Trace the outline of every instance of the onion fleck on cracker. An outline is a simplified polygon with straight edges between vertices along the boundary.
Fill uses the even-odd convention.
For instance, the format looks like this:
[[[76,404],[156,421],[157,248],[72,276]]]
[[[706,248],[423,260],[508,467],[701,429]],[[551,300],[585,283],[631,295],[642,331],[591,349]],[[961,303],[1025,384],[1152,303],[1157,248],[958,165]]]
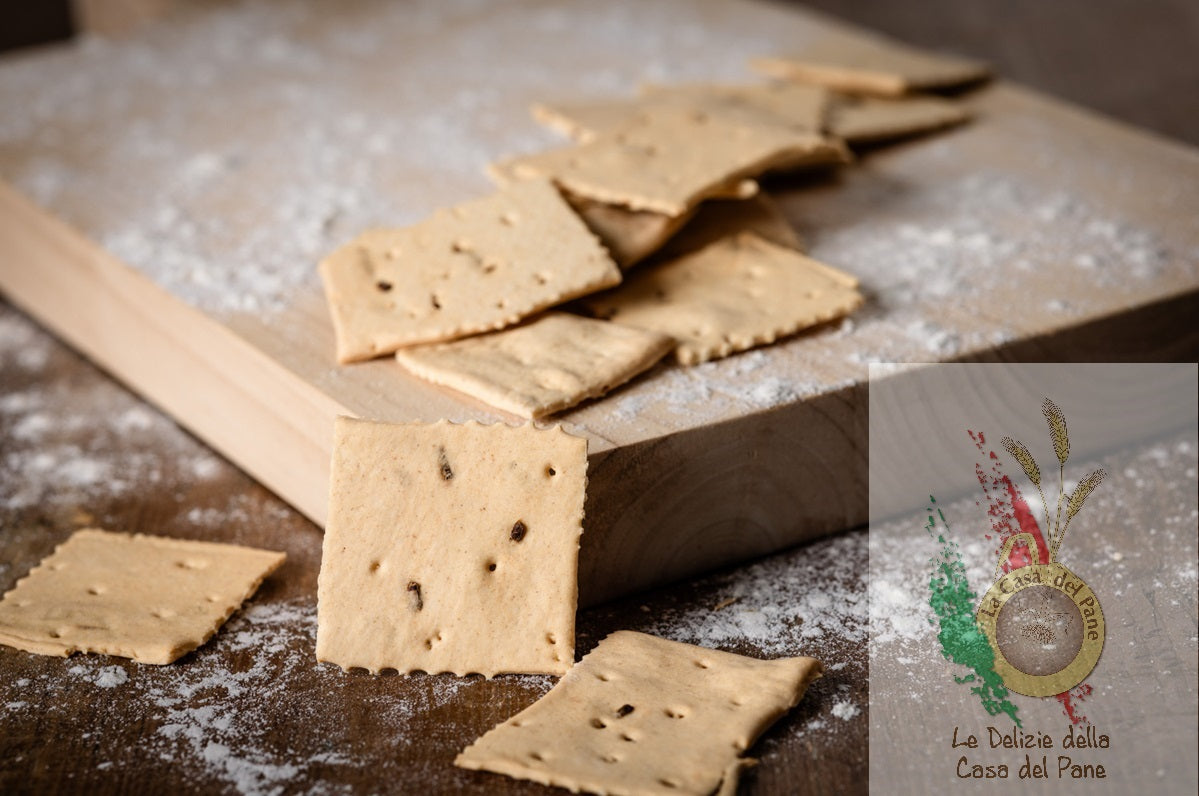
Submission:
[[[741,757],[765,729],[800,701],[808,685],[823,673],[819,661],[805,657],[765,661],[670,641],[632,631],[617,631],[606,638],[541,699],[467,747],[455,760],[455,765],[592,793],[691,794],[734,793],[739,772],[753,761]]]
[[[682,364],[695,364],[765,344],[809,327],[841,317],[859,307],[863,300],[854,277],[748,232],[720,240],[699,251],[633,273],[620,288],[585,300],[583,304],[597,316],[631,326],[663,332],[677,339],[676,358]]]
[[[618,283],[621,273],[597,239],[551,185],[541,180],[510,186],[493,195],[440,211],[417,225],[403,229],[368,231],[331,254],[319,265],[336,332],[338,360],[344,363],[391,353],[403,346],[448,340],[505,327],[543,309]]]
[[[562,674],[573,664],[574,621],[577,599],[577,562],[586,484],[587,441],[553,427],[437,423],[429,425],[376,423],[342,417],[336,420],[330,502],[318,588],[317,660],[377,673],[383,670],[494,674],[505,672]]]
[[[954,88],[983,80],[991,74],[989,68],[983,63],[958,57],[929,53],[880,37],[851,37],[829,36],[796,55],[758,58],[751,60],[751,67],[773,77],[821,85],[846,92],[893,96],[919,91]]]
[[[675,346],[671,336],[560,312],[550,312],[526,324],[497,332],[442,344],[407,348],[397,352],[397,361],[409,371],[422,378],[468,394],[498,408],[526,418],[540,418],[604,394],[652,366]]]
[[[168,664],[202,645],[284,560],[286,554],[232,545],[85,529],[77,531],[0,600],[0,643],[39,654],[67,656],[76,652],[91,652],[126,657],[147,664]]]

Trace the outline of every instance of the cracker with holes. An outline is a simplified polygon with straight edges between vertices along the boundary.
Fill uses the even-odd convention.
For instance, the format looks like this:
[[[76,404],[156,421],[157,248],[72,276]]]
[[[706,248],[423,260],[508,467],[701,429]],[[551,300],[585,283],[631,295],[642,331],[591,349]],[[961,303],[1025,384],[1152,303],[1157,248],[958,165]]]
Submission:
[[[577,562],[586,485],[587,441],[553,427],[437,423],[429,425],[377,423],[342,417],[336,420],[330,501],[318,587],[317,658],[350,669],[472,673],[563,673],[572,665],[577,594]]]
[[[489,404],[522,417],[537,419],[573,406],[589,398],[601,396],[652,366],[675,346],[672,337],[662,334],[560,312],[550,312],[528,323],[502,331],[446,343],[406,348],[396,353],[398,363],[417,376],[470,395]]]
[[[777,82],[744,85],[720,84],[647,85],[643,87],[640,98],[573,101],[535,104],[530,111],[537,121],[579,142],[591,141],[602,132],[620,127],[647,110],[659,107],[687,108],[709,114],[736,118],[751,124],[783,125],[810,131],[819,131],[823,125],[827,93],[821,86]]]
[[[144,664],[168,664],[204,644],[239,606],[255,592],[263,580],[283,563],[286,554],[232,545],[85,529],[77,531],[0,599],[0,643],[38,654],[67,656],[76,652],[91,652],[131,658]]]
[[[846,92],[890,96],[898,96],[917,91],[952,89],[981,81],[990,76],[990,69],[984,64],[973,60],[941,54],[933,54],[879,37],[846,37],[830,36],[809,47],[798,55],[760,58],[751,60],[751,67],[772,77],[821,85]]]
[[[467,747],[455,760],[455,765],[597,794],[690,794],[735,793],[739,771],[754,761],[740,757],[766,728],[800,701],[809,684],[823,673],[817,660],[803,657],[765,661],[671,641],[632,631],[618,631],[608,636],[540,700]]]
[[[720,240],[696,252],[633,273],[619,289],[584,300],[585,304],[596,316],[634,327],[662,332],[677,339],[676,358],[681,364],[694,364],[766,344],[809,327],[844,316],[858,307],[863,300],[854,277],[749,232]]]
[[[785,125],[748,123],[743,119],[678,107],[654,107],[613,130],[602,132],[586,143],[515,158],[490,166],[491,175],[500,182],[529,179],[549,179],[571,194],[636,210],[646,210],[674,217],[683,214],[705,198],[727,194],[730,185],[772,170],[842,161],[845,153],[839,144],[816,133],[799,131]]]
[[[620,271],[602,246],[551,185],[541,180],[510,186],[493,195],[438,212],[425,221],[405,229],[367,231],[329,256],[319,264],[336,335],[338,360],[344,363],[391,353],[404,346],[453,339],[508,326],[543,309],[620,282]]]
[[[970,114],[960,103],[934,96],[912,97],[897,99],[869,97],[838,94],[831,103],[828,118],[828,131],[852,145],[867,144],[929,132],[963,123],[970,118]]]

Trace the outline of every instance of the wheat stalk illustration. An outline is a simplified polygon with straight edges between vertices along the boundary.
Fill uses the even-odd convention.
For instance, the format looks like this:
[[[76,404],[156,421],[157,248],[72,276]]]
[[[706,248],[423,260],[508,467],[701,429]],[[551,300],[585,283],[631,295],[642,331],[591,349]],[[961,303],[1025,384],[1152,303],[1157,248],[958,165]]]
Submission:
[[[1028,478],[1036,487],[1045,511],[1046,539],[1050,554],[1050,561],[1055,561],[1065,532],[1074,516],[1079,512],[1085,500],[1107,475],[1103,469],[1094,471],[1081,481],[1067,498],[1064,488],[1064,466],[1069,456],[1070,448],[1065,414],[1051,399],[1046,398],[1042,405],[1042,412],[1049,426],[1051,440],[1059,466],[1059,491],[1055,517],[1051,518],[1049,508],[1042,487],[1042,477],[1040,469],[1031,453],[1024,444],[1007,436],[1001,438],[1001,445],[1021,466]],[[1064,503],[1066,510],[1066,520],[1063,526],[1061,516]]]
[[[1049,528],[1049,517],[1048,506],[1042,490],[1040,469],[1032,455],[1024,444],[1005,435],[1001,440],[1001,446],[1020,464],[1028,478],[1036,487],[1045,511],[1045,518],[1047,529]]]
[[[1091,493],[1106,477],[1106,471],[1101,468],[1087,475],[1076,487],[1069,497],[1067,504],[1067,517],[1065,526],[1061,529],[1054,542],[1051,553],[1052,557],[1056,558],[1057,551],[1073,517],[1080,511],[1085,500]]]
[[[1070,448],[1065,417],[1061,409],[1050,398],[1045,398],[1042,405],[1042,412],[1049,426],[1051,439],[1056,457],[1059,462],[1059,493],[1057,503],[1053,537],[1061,528],[1061,515],[1064,498],[1064,465],[1068,458]],[[1051,543],[1051,550],[1057,546]]]

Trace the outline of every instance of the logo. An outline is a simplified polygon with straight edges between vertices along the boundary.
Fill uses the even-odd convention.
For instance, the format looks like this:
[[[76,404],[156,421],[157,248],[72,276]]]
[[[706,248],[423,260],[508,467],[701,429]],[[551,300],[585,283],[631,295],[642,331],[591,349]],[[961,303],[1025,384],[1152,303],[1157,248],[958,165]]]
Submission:
[[[1040,496],[1045,515],[1045,536],[1042,544],[1031,533],[1018,533],[1008,537],[1001,548],[994,581],[977,608],[976,623],[989,641],[994,655],[993,668],[1008,689],[1027,696],[1044,697],[1066,692],[1082,683],[1094,668],[1102,651],[1105,635],[1104,617],[1099,601],[1086,582],[1058,560],[1064,537],[1088,496],[1105,479],[1106,471],[1099,469],[1086,476],[1069,495],[1064,490],[1064,469],[1070,450],[1065,414],[1053,401],[1046,399],[1042,406],[1059,466],[1058,494],[1053,514],[1043,492],[1041,471],[1025,444],[1004,436],[1000,444],[1019,463]],[[1012,563],[1012,551],[1021,544],[1026,552],[1018,566]]]

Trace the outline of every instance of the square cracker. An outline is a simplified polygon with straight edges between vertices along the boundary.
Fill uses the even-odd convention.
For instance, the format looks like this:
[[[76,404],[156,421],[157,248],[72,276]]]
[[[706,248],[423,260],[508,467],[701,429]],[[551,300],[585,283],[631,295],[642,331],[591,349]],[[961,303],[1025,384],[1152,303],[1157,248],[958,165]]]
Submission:
[[[682,107],[710,114],[730,115],[751,124],[783,125],[813,132],[822,130],[828,95],[823,87],[785,82],[742,85],[722,84],[645,85],[639,98],[629,98],[537,103],[530,110],[537,121],[581,143],[593,140],[599,133],[617,128],[631,121],[640,113],[656,107]]]
[[[970,118],[970,112],[960,104],[947,99],[933,96],[918,96],[893,99],[837,94],[831,103],[828,118],[828,131],[850,144],[860,145],[928,132],[962,123]]]
[[[797,131],[784,125],[752,124],[720,114],[710,114],[682,107],[658,107],[645,111],[620,127],[601,133],[586,143],[515,158],[492,165],[489,170],[498,181],[549,178],[565,191],[601,202],[674,216],[683,214],[704,199],[727,193],[729,184],[773,170],[841,161],[845,153],[839,144],[816,133]]]
[[[384,670],[495,674],[505,672],[562,674],[573,664],[574,620],[577,598],[577,561],[586,483],[587,441],[551,427],[437,423],[433,425],[376,423],[342,417],[336,420],[329,515],[318,582],[317,658],[346,668],[361,667],[375,673]]]
[[[681,364],[693,364],[739,352],[842,316],[857,308],[862,302],[855,278],[749,232],[720,240],[699,251],[635,272],[620,288],[585,300],[583,304],[599,317],[672,335],[678,342],[675,355]]]
[[[0,643],[39,654],[67,656],[75,652],[91,652],[127,657],[147,664],[168,664],[205,643],[229,617],[284,560],[286,554],[232,545],[84,529],[75,532],[0,600]]]
[[[549,183],[536,181],[506,187],[496,194],[443,210],[411,228],[368,231],[330,255],[319,265],[336,332],[338,360],[344,363],[391,353],[402,346],[447,340],[505,327],[548,307],[620,282],[620,272],[599,242]]]
[[[396,353],[398,363],[417,376],[473,396],[493,406],[526,418],[540,418],[605,394],[653,365],[675,346],[671,336],[560,312],[549,312],[528,323],[502,331],[451,342],[403,349]]]
[[[823,39],[796,56],[756,58],[751,61],[752,68],[774,77],[822,85],[845,92],[897,96],[916,91],[954,88],[982,80],[989,76],[990,70],[985,64],[972,60],[940,54],[931,54],[895,41],[876,37],[848,37],[833,36]]]
[[[608,636],[540,700],[467,747],[454,761],[460,767],[494,772],[545,784],[602,794],[691,794],[734,793],[739,769],[752,762],[740,757],[766,728],[800,701],[809,683],[820,676],[823,668],[815,659],[802,657],[765,661],[671,641],[632,631],[618,631]]]

